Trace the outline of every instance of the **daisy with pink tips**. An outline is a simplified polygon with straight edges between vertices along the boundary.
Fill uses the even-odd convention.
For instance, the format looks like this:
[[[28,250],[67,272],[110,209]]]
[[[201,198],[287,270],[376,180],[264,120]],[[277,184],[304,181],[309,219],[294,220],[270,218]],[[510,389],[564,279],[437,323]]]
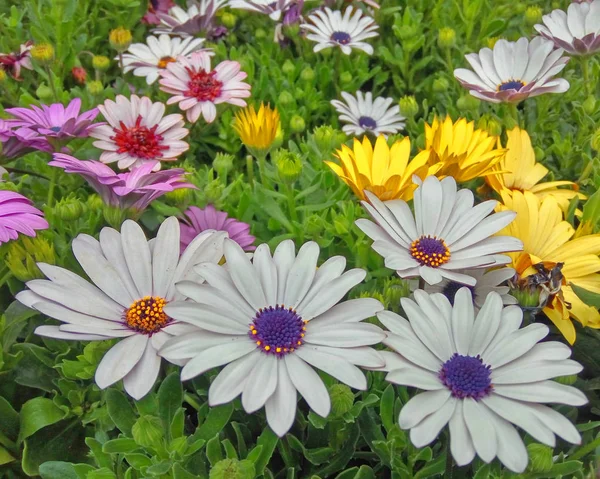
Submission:
[[[160,102],[153,102],[147,97],[139,97],[133,94],[129,100],[120,94],[115,101],[107,100],[98,108],[109,123],[95,127],[89,135],[99,140],[94,142],[95,147],[105,150],[100,157],[100,161],[107,163],[117,162],[120,169],[132,168],[151,162],[153,171],[161,170],[161,161],[173,161],[190,147],[181,139],[188,135],[188,129],[184,128],[183,116],[179,114],[164,115],[166,106]]]
[[[0,191],[0,244],[17,239],[19,234],[23,234],[32,237],[36,237],[36,230],[43,230],[49,227],[48,222],[45,220],[42,212],[33,206],[30,200],[18,193],[10,191]]]
[[[243,98],[249,98],[251,86],[243,81],[248,75],[240,70],[240,62],[232,61],[223,61],[211,69],[211,57],[210,53],[203,51],[192,53],[189,57],[179,57],[177,61],[169,64],[160,73],[162,77],[159,81],[162,90],[172,95],[167,104],[178,103],[181,110],[186,111],[187,121],[195,123],[202,114],[206,122],[211,123],[216,117],[217,112],[216,105],[223,103],[228,103],[245,108],[246,104]]]

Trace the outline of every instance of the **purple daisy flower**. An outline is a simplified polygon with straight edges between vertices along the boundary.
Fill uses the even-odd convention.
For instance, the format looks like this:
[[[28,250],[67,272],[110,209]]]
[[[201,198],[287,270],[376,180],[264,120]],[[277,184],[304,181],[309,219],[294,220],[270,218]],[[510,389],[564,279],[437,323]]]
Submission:
[[[229,234],[229,238],[237,243],[246,251],[252,251],[257,248],[252,245],[256,238],[249,233],[250,229],[250,225],[229,216],[226,212],[218,211],[211,205],[203,209],[193,206],[184,213],[185,217],[180,219],[180,224],[181,230],[180,237],[182,252],[194,238],[205,230],[210,230],[225,231]]]
[[[13,240],[18,238],[19,233],[32,237],[36,236],[36,230],[48,229],[49,225],[44,218],[42,212],[33,206],[31,201],[18,193],[10,191],[0,191],[0,244]]]
[[[19,126],[28,128],[36,132],[43,137],[59,140],[63,140],[78,137],[87,137],[93,121],[98,114],[98,109],[94,108],[86,112],[80,114],[81,104],[81,100],[77,98],[70,102],[66,108],[61,103],[55,103],[51,105],[41,105],[41,108],[34,105],[29,108],[23,108],[19,107],[7,109],[7,112],[16,117],[15,126]]]
[[[177,168],[152,172],[153,164],[149,163],[139,166],[128,172],[122,173],[116,173],[109,167],[101,162],[92,160],[83,161],[69,155],[56,153],[49,165],[63,168],[66,173],[73,173],[81,175],[97,192],[106,204],[123,210],[130,209],[137,211],[143,211],[154,200],[166,193],[182,188],[196,188],[192,184],[184,181],[185,170]]]
[[[4,120],[0,119],[0,142],[2,145],[0,156],[6,159],[11,160],[35,150],[39,150],[51,152],[53,149],[49,143],[44,138],[40,137],[36,132],[28,128],[16,126],[17,120]]]

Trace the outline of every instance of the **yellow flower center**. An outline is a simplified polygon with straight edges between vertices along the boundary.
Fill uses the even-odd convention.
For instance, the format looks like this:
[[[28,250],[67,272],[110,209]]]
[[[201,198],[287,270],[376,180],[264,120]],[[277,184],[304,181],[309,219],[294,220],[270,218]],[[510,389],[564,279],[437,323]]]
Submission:
[[[448,262],[450,258],[450,252],[444,240],[427,235],[428,236],[422,236],[411,243],[410,250],[411,256],[418,261],[421,265],[425,265],[436,268],[443,264]]]
[[[169,56],[161,57],[158,63],[158,67],[162,69],[166,68],[166,67],[168,64],[176,61],[173,57]]]
[[[169,323],[171,319],[164,313],[163,309],[166,303],[165,299],[161,297],[144,296],[142,299],[135,301],[125,313],[125,321],[128,327],[133,330],[145,334],[153,334]]]

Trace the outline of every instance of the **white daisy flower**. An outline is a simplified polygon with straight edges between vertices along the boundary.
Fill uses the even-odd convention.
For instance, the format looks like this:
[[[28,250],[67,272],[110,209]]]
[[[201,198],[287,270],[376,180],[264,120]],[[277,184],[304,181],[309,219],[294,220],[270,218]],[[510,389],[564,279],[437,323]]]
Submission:
[[[454,74],[463,87],[469,90],[471,95],[482,100],[494,103],[509,102],[517,103],[530,97],[534,97],[546,93],[562,93],[569,89],[568,80],[552,78],[562,70],[570,58],[562,57],[563,49],[554,50],[554,43],[542,37],[535,37],[530,41],[526,38],[521,38],[516,42],[510,42],[502,39],[497,41],[493,49],[485,48],[481,49],[478,54],[473,53],[465,56],[475,71],[461,68],[455,70]]]
[[[374,240],[373,249],[385,258],[385,267],[395,269],[401,278],[420,276],[429,284],[439,284],[444,278],[472,286],[476,284],[475,277],[457,271],[466,268],[485,268],[510,263],[510,257],[498,253],[522,250],[523,244],[519,239],[509,236],[492,236],[512,222],[516,215],[512,210],[492,214],[498,202],[492,199],[474,206],[473,193],[467,189],[457,190],[456,181],[451,177],[440,180],[434,176],[428,176],[423,183],[417,177],[414,181],[419,184],[414,194],[414,216],[406,202],[402,200],[381,201],[374,195],[365,190],[368,201],[361,202],[377,224],[363,218],[354,222],[368,236]]]
[[[338,46],[344,54],[349,55],[353,48],[362,50],[371,56],[374,47],[363,41],[379,35],[375,31],[378,27],[373,18],[367,16],[360,10],[355,10],[349,5],[342,16],[342,11],[333,11],[327,7],[323,10],[317,10],[307,18],[311,23],[302,24],[301,27],[308,31],[307,38],[318,43],[312,50],[317,52],[327,48]]]
[[[229,5],[231,8],[249,10],[265,14],[275,21],[279,21],[283,12],[289,8],[297,0],[230,0]]]
[[[134,76],[145,77],[148,85],[152,84],[158,79],[160,70],[164,69],[170,63],[176,61],[177,57],[182,56],[188,56],[195,51],[202,50],[202,45],[205,39],[189,37],[183,38],[173,37],[163,34],[158,37],[154,36],[147,37],[146,44],[142,43],[131,44],[126,53],[123,54],[123,60],[124,72],[133,71]]]
[[[181,379],[187,380],[218,366],[226,365],[210,386],[208,397],[210,406],[231,402],[239,394],[245,411],[251,414],[264,406],[268,423],[276,434],[283,436],[294,423],[298,391],[314,412],[324,417],[330,413],[330,399],[326,387],[312,367],[316,367],[354,388],[367,389],[367,379],[357,366],[382,367],[384,363],[378,353],[367,346],[379,343],[385,336],[378,326],[359,322],[384,309],[378,300],[367,298],[350,300],[337,304],[351,288],[361,282],[367,273],[361,268],[343,272],[347,260],[341,256],[332,257],[317,269],[319,246],[313,242],[304,243],[296,256],[292,240],[282,242],[271,256],[268,244],[259,245],[251,261],[235,241],[226,240],[224,247],[226,266],[205,263],[195,268],[208,284],[180,283],[177,289],[193,301],[171,303],[164,308],[170,317],[202,328],[198,332],[171,339],[159,353],[169,360],[190,359],[182,370]]]
[[[489,270],[481,269],[467,269],[457,270],[458,273],[470,276],[476,280],[475,286],[467,286],[471,292],[474,306],[477,310],[482,307],[489,293],[493,291],[500,295],[504,305],[518,304],[517,300],[509,294],[510,288],[505,283],[515,276],[515,269],[504,267]],[[433,285],[425,284],[425,291],[430,294],[436,293],[440,293],[447,297],[451,304],[454,304],[454,299],[457,291],[466,285],[453,281],[443,279],[440,283]]]
[[[376,97],[374,101],[371,91],[364,94],[360,91],[356,91],[356,98],[349,93],[343,92],[341,94],[345,101],[333,100],[330,102],[340,114],[339,121],[349,123],[341,128],[346,134],[357,136],[369,132],[376,136],[383,134],[394,134],[405,127],[405,117],[401,116],[399,105],[390,106],[395,101],[391,98]]]
[[[120,233],[108,227],[101,231],[99,241],[83,233],[73,240],[72,247],[75,257],[93,284],[68,270],[39,262],[39,269],[47,276],[47,280],[36,279],[27,283],[28,290],[19,293],[16,298],[27,306],[64,323],[59,326],[43,325],[34,330],[36,334],[52,338],[83,341],[94,340],[122,339],[105,354],[95,373],[96,384],[103,389],[123,379],[124,388],[132,398],[140,399],[150,391],[158,375],[161,361],[156,351],[173,335],[188,332],[195,329],[166,315],[164,308],[170,301],[181,301],[185,298],[175,290],[175,283],[184,280],[202,281],[193,271],[193,266],[202,262],[217,263],[222,257],[223,242],[227,233],[212,230],[204,232],[194,239],[180,257],[179,221],[174,216],[162,223],[155,240],[148,241],[139,225],[130,220],[124,222]]]
[[[462,466],[470,463],[476,454],[487,464],[497,457],[510,471],[523,472],[528,464],[527,448],[511,423],[522,429],[539,442],[554,448],[557,435],[574,444],[580,444],[580,434],[569,420],[543,403],[555,403],[580,406],[588,402],[585,396],[579,389],[550,380],[554,377],[577,374],[583,366],[569,359],[571,349],[558,341],[539,342],[550,332],[547,326],[535,322],[521,329],[522,311],[518,306],[503,307],[501,297],[492,291],[476,316],[469,290],[463,287],[456,295],[454,307],[443,294],[428,295],[421,290],[415,292],[415,301],[402,297],[402,306],[409,320],[388,311],[378,313],[378,318],[390,331],[384,343],[396,353],[383,353],[386,360],[387,380],[395,384],[419,388],[425,392],[414,396],[402,409],[398,418],[401,429],[410,429],[410,438],[415,447],[420,448],[430,444],[448,423],[450,434],[450,450],[457,465]]]
[[[570,3],[566,13],[559,9],[554,10],[549,14],[542,16],[543,25],[538,24],[533,27],[544,37],[554,42],[557,48],[561,48],[572,55],[585,55],[597,52],[600,48],[600,0],[595,0],[590,3]]]
[[[161,24],[153,30],[153,33],[160,34],[166,34],[184,37],[193,36],[199,33],[208,34],[214,27],[214,17],[218,9],[228,6],[229,0],[192,0],[187,2],[187,9],[176,6],[169,9],[168,14],[160,13],[156,13],[160,20]]]
[[[122,95],[117,95],[116,101],[108,100],[98,107],[108,124],[104,124],[97,126],[90,131],[90,136],[99,140],[92,144],[103,151],[99,160],[105,163],[117,162],[120,169],[133,168],[149,162],[155,163],[153,171],[158,171],[161,167],[161,161],[173,161],[190,147],[187,142],[181,141],[188,133],[188,129],[184,128],[183,116],[179,114],[164,115],[166,107],[162,102],[152,102],[150,98],[133,95],[128,99]]]

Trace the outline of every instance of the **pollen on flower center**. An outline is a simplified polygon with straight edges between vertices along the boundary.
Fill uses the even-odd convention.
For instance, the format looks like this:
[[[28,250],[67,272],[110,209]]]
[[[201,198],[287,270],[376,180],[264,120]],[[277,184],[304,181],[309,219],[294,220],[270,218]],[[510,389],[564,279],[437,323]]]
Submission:
[[[303,321],[301,317],[291,308],[286,308],[282,305],[273,306],[259,310],[250,327],[249,336],[264,353],[271,354],[281,357],[292,352],[304,343],[303,339],[305,335],[307,321]]]
[[[161,57],[158,63],[158,67],[162,69],[166,68],[166,67],[168,64],[176,61],[173,57],[169,56]]]
[[[376,129],[377,125],[376,121],[372,118],[367,116],[361,116],[358,120],[360,127],[366,130],[371,130]]]
[[[490,394],[493,388],[491,381],[491,369],[489,365],[485,365],[479,356],[465,356],[455,353],[449,360],[444,363],[439,373],[439,377],[442,382],[451,392],[452,396],[461,399],[467,398],[480,399]]]
[[[199,101],[213,101],[220,96],[223,83],[216,79],[216,71],[207,72],[203,70],[197,72],[188,68],[187,70],[190,77],[188,84],[188,89],[185,93],[186,96],[195,98]]]
[[[351,37],[348,33],[339,31],[337,31],[332,33],[330,39],[335,42],[342,45],[345,45],[351,42]]]
[[[435,268],[449,261],[450,257],[450,252],[444,241],[434,236],[433,237],[429,236],[422,236],[418,239],[412,242],[410,248],[410,255],[422,265],[426,265]]]
[[[120,125],[120,129],[115,129],[115,135],[111,138],[119,148],[117,153],[127,153],[132,156],[144,159],[155,159],[161,157],[163,151],[169,148],[162,144],[163,136],[155,132],[158,127],[158,123],[151,128],[141,125],[142,118],[141,115],[137,118],[134,127],[127,127],[121,120]]]
[[[502,83],[497,87],[498,91],[514,90],[518,91],[526,85],[526,83],[520,80],[512,79]]]
[[[128,327],[133,330],[145,334],[153,334],[169,323],[171,319],[166,314],[163,309],[166,304],[166,300],[161,297],[156,297],[146,296],[131,304],[130,308],[125,312],[124,319]]]

